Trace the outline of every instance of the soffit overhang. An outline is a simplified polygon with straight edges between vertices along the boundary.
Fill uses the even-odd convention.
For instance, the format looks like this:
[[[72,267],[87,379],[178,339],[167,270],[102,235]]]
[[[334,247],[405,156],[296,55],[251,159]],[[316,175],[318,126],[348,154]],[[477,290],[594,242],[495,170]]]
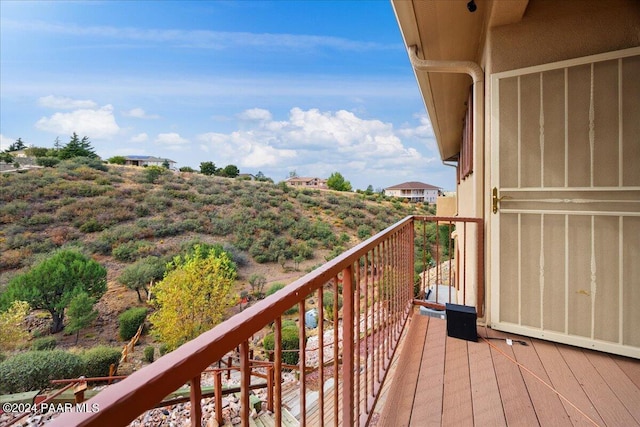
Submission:
[[[477,7],[476,12],[470,12],[467,8],[467,0],[391,0],[406,47],[418,46],[417,56],[421,59],[433,60],[472,61],[481,65],[482,53],[488,28],[520,22],[529,0],[474,0]],[[465,74],[426,72],[414,70],[420,91],[433,127],[442,160],[454,158],[459,154],[467,101],[472,81],[471,77]]]

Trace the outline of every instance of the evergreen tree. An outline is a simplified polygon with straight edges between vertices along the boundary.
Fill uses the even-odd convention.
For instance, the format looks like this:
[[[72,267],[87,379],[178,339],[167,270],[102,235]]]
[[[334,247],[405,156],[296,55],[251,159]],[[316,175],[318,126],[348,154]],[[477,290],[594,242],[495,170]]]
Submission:
[[[71,334],[75,332],[76,334],[76,338],[75,342],[77,345],[80,330],[85,328],[91,325],[98,315],[98,311],[93,308],[94,304],[94,300],[85,292],[79,292],[70,302],[66,312],[69,320],[68,324],[65,328],[65,332]]]
[[[61,159],[68,159],[76,157],[84,157],[95,158],[99,157],[95,153],[90,141],[86,135],[81,140],[75,132],[74,132],[68,144],[65,145],[59,152],[58,157]]]
[[[18,275],[11,279],[5,292],[0,295],[0,309],[7,307],[14,301],[19,300],[26,301],[34,309],[41,309],[49,311],[52,317],[51,333],[56,333],[63,330],[64,312],[74,297],[80,292],[85,292],[91,297],[97,300],[105,293],[107,288],[106,269],[95,261],[74,250],[61,250],[36,265],[24,274]]]
[[[22,140],[20,139],[22,138],[18,138],[15,142],[8,147],[7,152],[18,151],[26,148],[26,146]]]

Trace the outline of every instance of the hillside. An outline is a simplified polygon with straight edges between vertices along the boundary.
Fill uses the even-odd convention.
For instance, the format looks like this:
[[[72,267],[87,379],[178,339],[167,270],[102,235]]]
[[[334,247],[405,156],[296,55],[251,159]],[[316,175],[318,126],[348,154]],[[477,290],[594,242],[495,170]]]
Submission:
[[[231,253],[239,268],[238,293],[249,288],[248,279],[254,273],[263,274],[268,283],[279,282],[288,283],[329,259],[410,214],[429,214],[425,206],[385,200],[382,196],[312,190],[299,190],[268,182],[243,181],[191,173],[161,172],[154,169],[108,165],[84,159],[64,161],[56,167],[11,174],[0,174],[0,291],[4,288],[12,276],[29,268],[34,262],[57,248],[77,246],[108,269],[108,291],[97,305],[100,314],[91,331],[83,331],[79,346],[89,346],[101,343],[117,346],[117,316],[128,307],[140,305],[135,292],[118,283],[117,279],[123,268],[141,258],[151,255],[173,257],[193,242],[220,243]],[[31,316],[30,327],[45,335],[46,315]],[[73,341],[61,336],[59,340]]]

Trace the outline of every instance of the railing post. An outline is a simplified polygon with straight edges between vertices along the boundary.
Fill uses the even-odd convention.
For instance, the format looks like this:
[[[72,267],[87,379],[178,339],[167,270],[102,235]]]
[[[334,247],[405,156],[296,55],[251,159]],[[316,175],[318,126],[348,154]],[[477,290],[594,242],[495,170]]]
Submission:
[[[215,416],[216,422],[220,425],[222,425],[222,374],[220,370],[214,370],[214,389],[215,411]]]
[[[318,374],[319,380],[319,422],[321,426],[324,422],[324,345],[324,312],[323,289],[321,286],[317,292],[318,322],[318,350],[319,370]]]
[[[191,412],[190,410],[191,426],[194,427],[200,427],[202,422],[202,413],[201,400],[202,396],[201,389],[201,376],[199,375],[190,380],[190,394]]]
[[[300,394],[300,424],[304,426],[306,425],[307,416],[306,397],[306,338],[305,315],[305,303],[303,299],[299,304],[299,323],[300,327],[299,338],[299,362]]]
[[[273,366],[267,366],[267,410],[273,412],[274,408],[274,370]]]
[[[484,301],[485,285],[484,252],[484,224],[482,220],[476,221],[477,236],[477,284],[476,295],[477,299],[476,303],[476,307],[479,317],[484,317]]]
[[[77,383],[74,384],[76,384],[74,388],[74,399],[75,403],[80,403],[84,402],[85,398],[84,393],[87,388],[87,382],[85,381],[81,381]]]
[[[342,367],[343,391],[342,425],[351,427],[354,423],[354,356],[353,352],[354,334],[354,315],[353,308],[354,304],[353,297],[353,266],[351,265],[343,269],[343,327],[342,331],[343,337],[343,363]]]
[[[243,426],[249,426],[249,404],[250,380],[251,374],[249,360],[249,345],[248,341],[243,341],[240,346],[240,359],[241,381],[240,415]]]
[[[282,383],[282,328],[282,320],[280,316],[275,319],[274,330],[274,349],[275,353],[274,361],[275,381],[276,385],[275,394],[275,424],[279,427],[282,423],[282,391],[281,387]]]

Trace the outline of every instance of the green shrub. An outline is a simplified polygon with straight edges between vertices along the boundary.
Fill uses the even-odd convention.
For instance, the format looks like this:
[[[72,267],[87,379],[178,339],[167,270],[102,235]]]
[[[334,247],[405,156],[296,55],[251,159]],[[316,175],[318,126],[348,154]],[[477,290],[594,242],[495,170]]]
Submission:
[[[284,312],[284,315],[293,315],[299,312],[299,306],[296,304],[289,309]]]
[[[80,355],[84,364],[83,375],[90,378],[93,377],[103,377],[109,375],[110,367],[113,364],[117,366],[121,357],[121,349],[105,346],[98,346],[85,351]]]
[[[83,223],[79,228],[79,230],[84,233],[89,233],[98,232],[104,230],[104,225],[99,222],[94,218],[92,218]]]
[[[152,363],[154,361],[154,357],[155,349],[153,346],[146,346],[144,350],[144,358],[148,363]]]
[[[83,362],[81,356],[59,350],[47,350],[45,351],[32,351],[19,354],[0,363],[0,393],[8,394],[43,389],[51,386],[50,379],[76,378],[83,374]]]
[[[168,346],[166,343],[162,343],[159,348],[159,352],[160,356],[164,356],[167,352],[168,354]]]
[[[131,339],[136,333],[138,329],[143,323],[147,314],[147,309],[143,307],[137,307],[135,308],[131,308],[122,313],[118,318],[119,324],[119,335],[122,340],[127,341]]]
[[[148,242],[142,241],[132,241],[123,243],[112,249],[112,254],[117,260],[125,262],[129,262],[134,261],[139,258],[142,254],[146,254],[152,250],[152,246]]]
[[[46,337],[38,338],[34,340],[31,346],[31,350],[35,351],[48,350],[52,350],[56,347],[57,343],[56,338],[52,336],[48,336]]]
[[[49,167],[53,167],[57,165],[60,161],[58,158],[52,157],[39,157],[36,159],[36,163],[38,166]]]
[[[295,365],[299,362],[299,351],[283,351],[286,350],[299,350],[299,331],[297,326],[283,326],[281,331],[282,333],[282,360],[284,364]],[[272,351],[275,349],[275,338],[274,333],[269,333],[263,340],[263,345],[265,350]]]
[[[286,285],[283,283],[277,282],[279,283],[274,283],[271,285],[269,287],[266,292],[266,296],[269,296],[273,294],[279,290],[284,288]]]
[[[281,323],[281,327],[282,329],[286,328],[291,327],[297,328],[297,324],[294,320],[288,319],[283,319]]]
[[[372,233],[371,227],[363,224],[358,227],[357,231],[358,237],[362,240],[364,240],[370,237],[371,237]]]
[[[331,291],[323,291],[323,300],[324,314],[327,319],[332,320],[334,319],[334,293]],[[342,307],[343,303],[342,296],[338,294],[338,311]]]
[[[112,249],[112,254],[114,258],[120,261],[131,261],[135,260],[135,255],[137,252],[137,242],[127,242],[123,243]]]
[[[100,160],[96,158],[86,157],[75,157],[70,159],[65,160],[60,164],[66,169],[73,170],[78,169],[84,166],[97,170],[103,171],[104,172],[108,171],[108,167]]]
[[[159,177],[168,172],[165,168],[158,166],[150,166],[145,169],[143,175],[143,182],[148,183],[155,183]]]

